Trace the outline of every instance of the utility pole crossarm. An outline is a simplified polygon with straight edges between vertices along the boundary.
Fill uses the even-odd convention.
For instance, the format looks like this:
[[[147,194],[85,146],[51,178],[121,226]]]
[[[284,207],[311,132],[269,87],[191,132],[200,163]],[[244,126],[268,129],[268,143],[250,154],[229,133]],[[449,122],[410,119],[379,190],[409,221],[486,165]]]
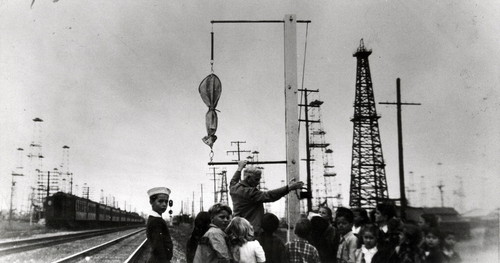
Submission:
[[[240,144],[245,143],[247,142],[245,141],[231,141],[231,145],[236,144],[237,146],[237,150],[234,150],[226,151],[226,154],[232,153],[233,154],[237,154],[238,158],[237,160],[233,160],[236,161],[240,161],[241,159],[241,153],[248,152],[252,152],[249,150],[241,150],[240,148]]]
[[[402,102],[404,103],[392,102],[379,102],[379,104],[394,105],[421,105],[421,103],[406,103]]]
[[[256,161],[258,162],[252,161],[247,162],[248,165],[263,164],[285,164],[288,162],[286,161]],[[232,162],[209,162],[208,164],[209,166],[218,165],[238,165],[238,162],[234,161]]]
[[[285,21],[283,20],[212,20],[211,22],[212,24],[221,23],[285,23]],[[296,23],[311,23],[311,20],[296,20]]]

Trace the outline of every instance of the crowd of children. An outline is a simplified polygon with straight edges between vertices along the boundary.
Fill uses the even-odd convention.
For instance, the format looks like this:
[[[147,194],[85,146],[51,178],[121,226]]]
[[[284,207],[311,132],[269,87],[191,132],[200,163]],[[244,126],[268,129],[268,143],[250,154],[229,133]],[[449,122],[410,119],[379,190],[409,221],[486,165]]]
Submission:
[[[211,221],[205,224],[216,227],[219,235],[217,240],[207,231],[200,240],[200,234],[199,229],[209,229],[195,223],[191,244],[193,239],[198,239],[198,247],[193,260],[188,259],[188,263],[215,262],[266,262],[270,263],[283,262],[313,263],[317,262],[328,263],[379,263],[383,262],[394,263],[452,263],[461,262],[460,256],[454,249],[456,242],[455,234],[451,232],[440,232],[437,216],[424,214],[419,222],[404,222],[396,217],[395,207],[391,205],[380,204],[374,209],[369,217],[367,211],[359,208],[351,209],[340,207],[334,213],[327,207],[320,207],[317,211],[302,216],[294,226],[295,239],[285,244],[283,236],[278,234],[280,221],[273,213],[266,213],[261,221],[262,228],[260,233],[254,233],[252,225],[245,219],[241,217],[234,217],[229,221],[231,215],[229,207],[217,204],[209,210]],[[217,216],[221,211],[225,211],[224,216],[229,225],[217,224]],[[188,245],[188,255],[192,254],[193,248]],[[225,246],[223,250],[219,248]]]
[[[260,232],[254,232],[254,226],[244,217],[234,216],[231,208],[223,204],[215,204],[206,212],[200,212],[196,217],[192,234],[187,244],[186,258],[188,263],[214,263],[218,262],[267,263],[283,262],[300,263],[332,262],[337,263],[454,263],[461,262],[461,258],[455,249],[456,237],[453,232],[442,232],[439,228],[439,220],[435,215],[423,214],[418,222],[404,222],[396,217],[396,210],[393,205],[379,204],[371,213],[369,218],[366,210],[340,207],[333,213],[329,207],[321,207],[316,211],[302,216],[293,226],[295,238],[285,243],[278,231],[280,223],[279,219],[272,213],[266,213],[262,218]],[[170,191],[166,189],[156,188],[149,191],[152,210],[148,223],[148,237],[152,242],[152,255],[149,262],[169,262],[172,256],[172,244],[167,226],[158,220],[166,209],[166,205]]]

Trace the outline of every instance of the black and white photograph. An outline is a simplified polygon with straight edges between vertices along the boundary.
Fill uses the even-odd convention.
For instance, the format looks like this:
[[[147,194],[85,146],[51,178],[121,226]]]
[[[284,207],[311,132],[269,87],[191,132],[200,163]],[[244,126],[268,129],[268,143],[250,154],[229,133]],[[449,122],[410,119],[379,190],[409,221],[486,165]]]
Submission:
[[[229,262],[441,263],[450,262],[500,262],[500,78],[500,1],[320,0],[233,1],[221,0],[77,0],[0,0],[0,262],[181,262],[194,263]]]

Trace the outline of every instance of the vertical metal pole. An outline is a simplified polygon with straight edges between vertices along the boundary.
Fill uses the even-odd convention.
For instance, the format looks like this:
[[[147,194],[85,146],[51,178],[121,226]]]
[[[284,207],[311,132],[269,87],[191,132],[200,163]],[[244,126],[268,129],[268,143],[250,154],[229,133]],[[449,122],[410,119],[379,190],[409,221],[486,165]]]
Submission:
[[[72,196],[73,184],[73,175],[71,172],[70,177],[71,175],[70,180],[70,193]]]
[[[238,161],[242,160],[240,158],[240,144],[238,141],[237,146],[238,160]]]
[[[216,178],[215,167],[213,167],[214,187],[214,204],[218,203],[217,202],[217,198],[216,183]]]
[[[50,188],[50,171],[48,171],[47,185],[46,198],[48,199],[50,192],[49,194]]]
[[[12,175],[11,192],[10,201],[9,218],[9,227],[11,227],[11,223],[13,212],[13,198],[15,182],[14,181],[14,176]]]
[[[298,111],[297,60],[297,47],[296,24],[296,16],[288,13],[284,18],[284,52],[285,90],[286,145],[287,175],[287,183],[291,180],[299,181],[299,130]],[[288,226],[287,237],[289,241],[292,237],[293,233],[291,230],[294,226],[300,215],[300,206],[298,197],[294,194],[287,195]]]
[[[402,121],[401,114],[401,97],[400,82],[400,78],[397,78],[397,117],[398,139],[398,146],[399,168],[400,189],[401,207],[400,216],[403,220],[406,219],[406,212],[407,202],[405,190],[404,162],[403,153]]]
[[[204,211],[203,202],[203,184],[200,185],[201,190],[200,205],[200,212]]]
[[[308,194],[309,194],[307,198],[307,212],[313,211],[312,210],[312,197],[311,168],[310,164],[311,160],[310,148],[309,147],[310,142],[309,133],[309,127],[308,108],[307,93],[307,89],[306,89],[302,92],[304,92],[304,101],[305,123],[306,145],[306,160],[307,184]]]

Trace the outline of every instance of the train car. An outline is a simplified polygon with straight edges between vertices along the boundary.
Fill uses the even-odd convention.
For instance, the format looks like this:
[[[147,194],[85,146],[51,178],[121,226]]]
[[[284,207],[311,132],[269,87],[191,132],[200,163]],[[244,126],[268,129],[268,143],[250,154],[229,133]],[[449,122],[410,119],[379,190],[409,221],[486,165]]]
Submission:
[[[87,221],[88,207],[88,200],[80,198],[76,198],[75,201],[75,221]]]
[[[117,208],[111,208],[111,220],[114,224],[118,224],[116,223],[120,222],[120,210]]]
[[[127,215],[126,211],[123,210],[119,210],[120,214],[120,220],[118,220],[122,223],[120,224],[126,225],[127,219]]]
[[[45,209],[46,225],[49,227],[59,228],[62,227],[75,227],[76,205],[76,200],[75,196],[60,192],[58,192],[53,195],[47,198],[46,202],[44,203]]]
[[[94,202],[88,202],[87,211],[87,220],[92,221],[96,221],[97,219],[97,206],[98,204]]]
[[[46,226],[54,228],[79,228],[102,227],[108,227],[121,226],[133,224],[144,224],[146,220],[135,213],[129,212],[92,201],[88,199],[82,198],[70,194],[59,192],[47,198],[44,204],[46,219]]]
[[[97,221],[102,222],[110,222],[111,220],[111,207],[101,204],[98,205]]]

